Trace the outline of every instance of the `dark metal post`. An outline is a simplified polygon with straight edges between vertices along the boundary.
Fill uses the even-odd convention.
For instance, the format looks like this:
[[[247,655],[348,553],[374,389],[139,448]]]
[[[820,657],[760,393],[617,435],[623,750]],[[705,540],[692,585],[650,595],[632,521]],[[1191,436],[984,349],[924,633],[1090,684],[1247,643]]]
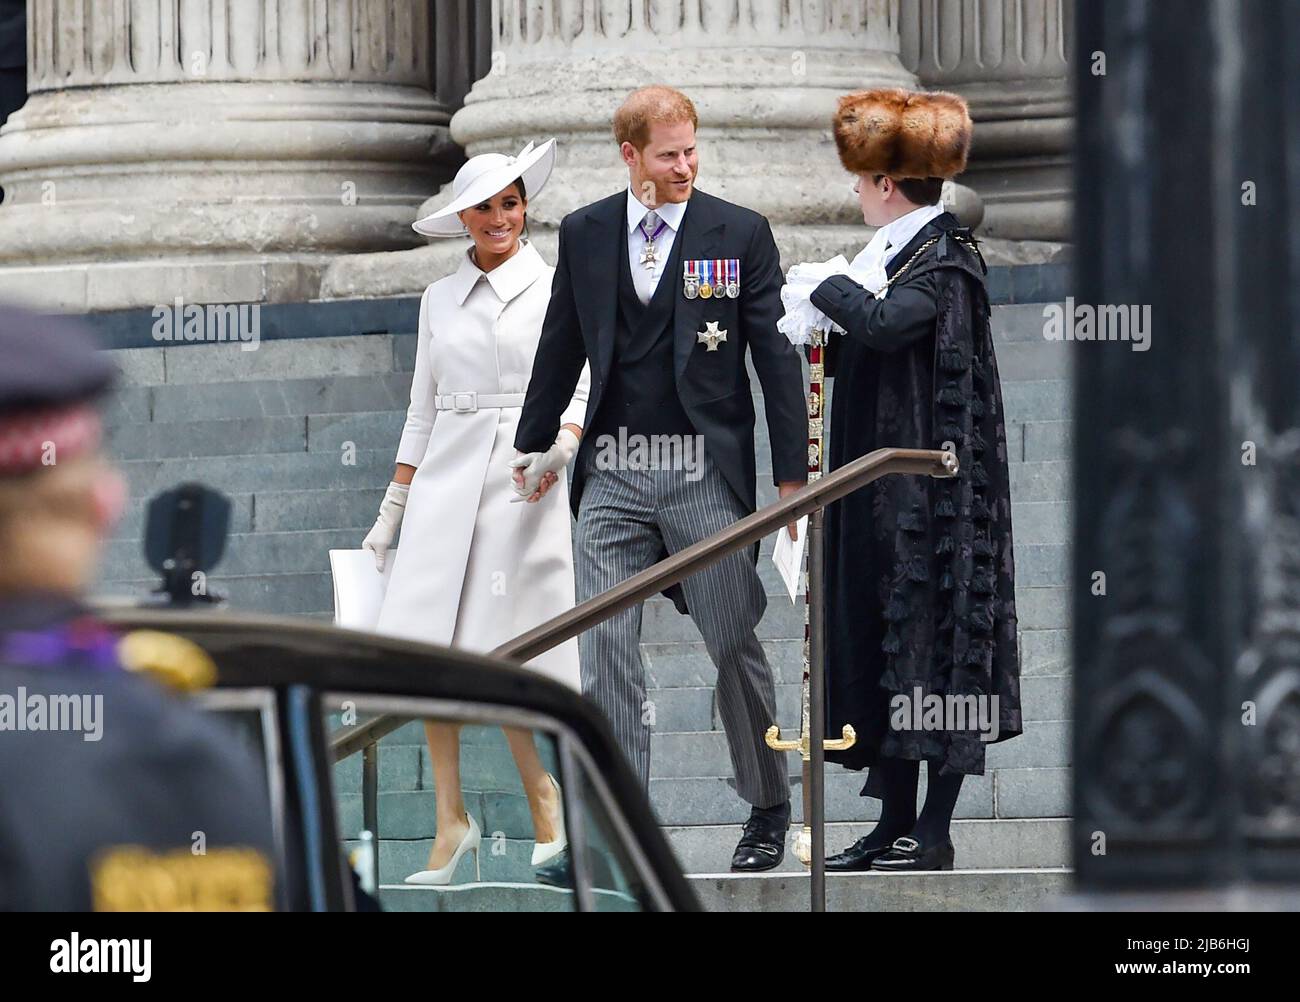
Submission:
[[[363,750],[362,788],[363,806],[363,825],[372,835],[372,869],[373,885],[377,890],[379,886],[379,869],[380,839],[378,827],[379,747],[378,743],[370,743]]]
[[[808,808],[811,819],[811,912],[825,912],[824,764],[826,707],[824,695],[825,669],[825,612],[823,526],[824,508],[819,508],[809,516],[807,545],[808,555],[810,632],[809,683],[809,731],[810,753],[805,772]]]

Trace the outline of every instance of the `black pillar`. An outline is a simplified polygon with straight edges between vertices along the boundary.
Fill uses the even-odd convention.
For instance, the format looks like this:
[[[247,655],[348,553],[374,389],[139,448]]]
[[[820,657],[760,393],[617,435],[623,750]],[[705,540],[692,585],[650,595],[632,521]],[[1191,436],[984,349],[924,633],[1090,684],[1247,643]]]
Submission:
[[[1075,810],[1074,863],[1081,888],[1202,887],[1254,880],[1300,881],[1300,208],[1300,5],[1290,0],[1096,0],[1077,9],[1076,297],[1079,307],[1150,306],[1150,350],[1136,352],[1132,341],[1076,342],[1074,495]]]

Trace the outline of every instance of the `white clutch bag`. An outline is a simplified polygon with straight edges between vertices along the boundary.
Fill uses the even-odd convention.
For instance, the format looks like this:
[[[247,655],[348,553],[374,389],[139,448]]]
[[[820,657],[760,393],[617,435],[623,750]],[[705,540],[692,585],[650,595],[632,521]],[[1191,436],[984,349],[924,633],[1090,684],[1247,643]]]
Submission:
[[[395,560],[396,548],[388,550],[383,573],[376,570],[373,553],[362,549],[329,551],[333,585],[335,625],[346,628],[373,631],[377,624],[382,603]]]

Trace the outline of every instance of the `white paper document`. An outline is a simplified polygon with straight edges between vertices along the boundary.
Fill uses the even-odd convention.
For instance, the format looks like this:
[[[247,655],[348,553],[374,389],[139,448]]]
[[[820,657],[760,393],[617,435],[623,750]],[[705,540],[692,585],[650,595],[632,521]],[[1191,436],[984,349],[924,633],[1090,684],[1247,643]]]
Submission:
[[[802,591],[803,576],[801,572],[806,540],[808,516],[803,516],[797,523],[798,540],[792,540],[786,528],[782,527],[777,534],[772,559],[787,588],[792,601],[797,603],[797,597]]]
[[[377,624],[384,595],[395,562],[396,552],[395,547],[387,552],[384,572],[376,570],[374,554],[366,550],[330,550],[329,554],[333,581],[335,616],[335,625],[346,628],[373,631]]]

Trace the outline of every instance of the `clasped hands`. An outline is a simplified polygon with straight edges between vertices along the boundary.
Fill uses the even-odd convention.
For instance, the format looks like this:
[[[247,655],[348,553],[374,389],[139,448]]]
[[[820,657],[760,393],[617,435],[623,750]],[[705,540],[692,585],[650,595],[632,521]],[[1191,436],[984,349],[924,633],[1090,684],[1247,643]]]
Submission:
[[[568,464],[576,453],[579,445],[578,436],[567,427],[562,427],[558,433],[555,442],[547,451],[520,454],[508,464],[512,469],[512,479],[517,498],[511,498],[512,502],[524,501],[534,503],[541,499],[558,480],[558,475]]]

